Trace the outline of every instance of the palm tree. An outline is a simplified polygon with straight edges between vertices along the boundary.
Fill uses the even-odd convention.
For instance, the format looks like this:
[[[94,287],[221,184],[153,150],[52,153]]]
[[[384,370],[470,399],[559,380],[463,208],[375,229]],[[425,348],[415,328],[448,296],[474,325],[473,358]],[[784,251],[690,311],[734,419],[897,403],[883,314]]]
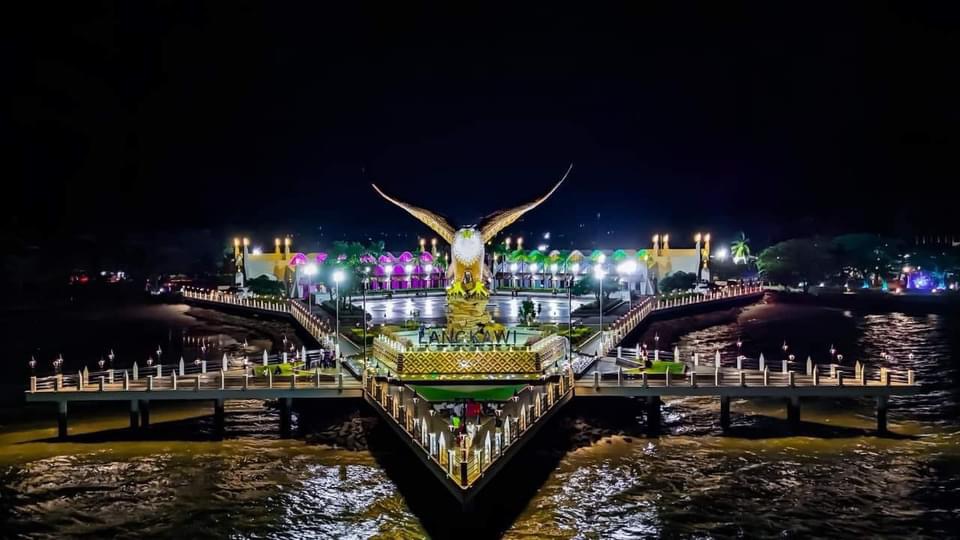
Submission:
[[[734,263],[744,263],[748,261],[751,254],[749,246],[749,238],[746,237],[744,232],[740,231],[740,238],[736,240],[732,243],[731,250],[733,257]]]

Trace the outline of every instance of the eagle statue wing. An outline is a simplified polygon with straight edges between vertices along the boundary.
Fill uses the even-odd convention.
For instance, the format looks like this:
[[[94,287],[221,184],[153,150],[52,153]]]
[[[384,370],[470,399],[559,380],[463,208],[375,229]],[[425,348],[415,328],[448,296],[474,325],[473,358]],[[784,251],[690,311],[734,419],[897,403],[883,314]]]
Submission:
[[[385,199],[403,209],[412,215],[433,230],[444,239],[447,243],[452,244],[455,236],[455,229],[449,224],[445,218],[437,214],[421,208],[394,199],[387,195],[374,184],[372,184],[373,188]]]
[[[563,176],[551,190],[543,196],[529,203],[510,209],[498,211],[485,218],[481,226],[481,234],[484,245],[491,240],[502,230],[519,219],[522,215],[538,206],[551,196],[563,182],[569,174],[573,165],[571,164]]]

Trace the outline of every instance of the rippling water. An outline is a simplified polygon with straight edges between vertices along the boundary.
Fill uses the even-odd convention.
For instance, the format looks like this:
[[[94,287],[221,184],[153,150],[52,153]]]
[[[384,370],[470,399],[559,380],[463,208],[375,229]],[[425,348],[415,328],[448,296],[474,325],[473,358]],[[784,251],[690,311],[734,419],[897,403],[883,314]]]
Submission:
[[[47,442],[54,432],[52,415],[11,422],[0,429],[0,536],[57,537],[141,537],[394,538],[443,537],[454,525],[487,536],[520,538],[765,537],[956,537],[960,525],[960,424],[958,417],[960,321],[944,315],[860,314],[807,306],[761,304],[737,311],[657,324],[641,340],[656,334],[672,349],[711,351],[743,339],[744,354],[774,357],[785,339],[798,357],[822,357],[833,343],[847,358],[916,370],[929,394],[893,400],[889,426],[898,437],[876,438],[871,400],[813,400],[803,404],[804,430],[797,436],[784,429],[784,405],[776,400],[734,401],[731,435],[719,432],[717,399],[697,398],[666,400],[661,436],[611,436],[589,446],[557,452],[571,446],[568,434],[559,429],[542,433],[493,487],[492,494],[517,492],[482,504],[477,517],[454,514],[439,502],[446,495],[432,482],[416,481],[424,472],[388,434],[369,452],[351,452],[277,438],[277,415],[258,401],[228,403],[227,440],[212,440],[208,406],[188,404],[155,409],[148,441],[132,439],[123,428],[127,421],[124,409],[72,411],[71,431],[84,434],[67,443]],[[629,403],[613,401],[604,407],[629,407]],[[445,509],[433,516],[434,502]],[[576,405],[566,415],[579,414]]]

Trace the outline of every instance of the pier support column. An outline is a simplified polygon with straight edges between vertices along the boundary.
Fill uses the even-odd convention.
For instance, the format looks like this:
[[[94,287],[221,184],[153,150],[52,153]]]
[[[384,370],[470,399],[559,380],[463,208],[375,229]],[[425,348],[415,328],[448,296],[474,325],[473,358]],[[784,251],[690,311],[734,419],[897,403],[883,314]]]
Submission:
[[[721,428],[725,431],[729,429],[730,425],[730,396],[720,396],[720,422]]]
[[[130,427],[133,431],[139,429],[140,425],[140,419],[139,400],[130,400]]]
[[[67,438],[68,434],[67,411],[67,401],[58,401],[58,438],[62,440]]]
[[[787,409],[787,419],[792,428],[800,425],[800,400],[799,396],[793,396],[788,398]]]
[[[150,404],[148,400],[141,400],[139,404],[140,416],[140,427],[144,429],[148,428],[150,424]]]
[[[647,419],[647,427],[650,434],[654,434],[659,431],[661,422],[661,409],[662,401],[660,396],[652,396],[647,398],[647,409],[646,413]]]
[[[884,434],[888,433],[887,424],[888,402],[888,397],[883,395],[877,397],[877,432],[880,434]]]
[[[280,412],[280,428],[281,436],[285,438],[290,436],[291,432],[291,420],[292,398],[279,398]]]
[[[222,436],[224,432],[225,424],[225,414],[224,399],[216,399],[214,402],[214,430],[217,435]]]

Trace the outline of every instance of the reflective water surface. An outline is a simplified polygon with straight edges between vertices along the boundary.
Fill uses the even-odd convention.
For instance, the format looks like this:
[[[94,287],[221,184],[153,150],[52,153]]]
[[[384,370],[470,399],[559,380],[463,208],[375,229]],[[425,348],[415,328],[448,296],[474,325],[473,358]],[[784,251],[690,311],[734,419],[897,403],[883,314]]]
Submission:
[[[875,437],[872,400],[813,400],[803,402],[803,427],[797,435],[784,428],[784,404],[774,400],[733,401],[732,431],[724,436],[718,429],[718,400],[706,398],[666,400],[661,434],[643,436],[643,418],[592,445],[576,448],[560,425],[541,434],[491,488],[495,500],[481,502],[477,515],[455,513],[439,501],[446,495],[420,468],[389,434],[381,436],[371,452],[352,452],[278,438],[278,420],[272,407],[252,400],[228,404],[227,439],[213,439],[209,403],[160,406],[153,411],[151,432],[141,439],[125,431],[127,413],[120,403],[107,409],[71,409],[71,442],[55,443],[53,408],[28,408],[26,414],[10,414],[0,429],[0,528],[4,537],[103,537],[409,538],[450,536],[454,527],[481,536],[516,538],[777,537],[954,537],[960,529],[960,428],[958,419],[960,320],[944,315],[861,314],[808,306],[760,304],[740,310],[657,324],[639,338],[649,342],[656,333],[671,349],[675,342],[682,351],[712,351],[743,339],[744,354],[776,355],[785,339],[798,357],[822,357],[832,344],[848,358],[918,370],[918,378],[931,389],[926,395],[892,400],[889,427],[897,436]],[[615,399],[602,406],[611,411],[631,405]],[[566,413],[568,421],[583,408],[575,402]],[[223,334],[249,332],[225,325]],[[515,501],[498,493],[518,492]]]

